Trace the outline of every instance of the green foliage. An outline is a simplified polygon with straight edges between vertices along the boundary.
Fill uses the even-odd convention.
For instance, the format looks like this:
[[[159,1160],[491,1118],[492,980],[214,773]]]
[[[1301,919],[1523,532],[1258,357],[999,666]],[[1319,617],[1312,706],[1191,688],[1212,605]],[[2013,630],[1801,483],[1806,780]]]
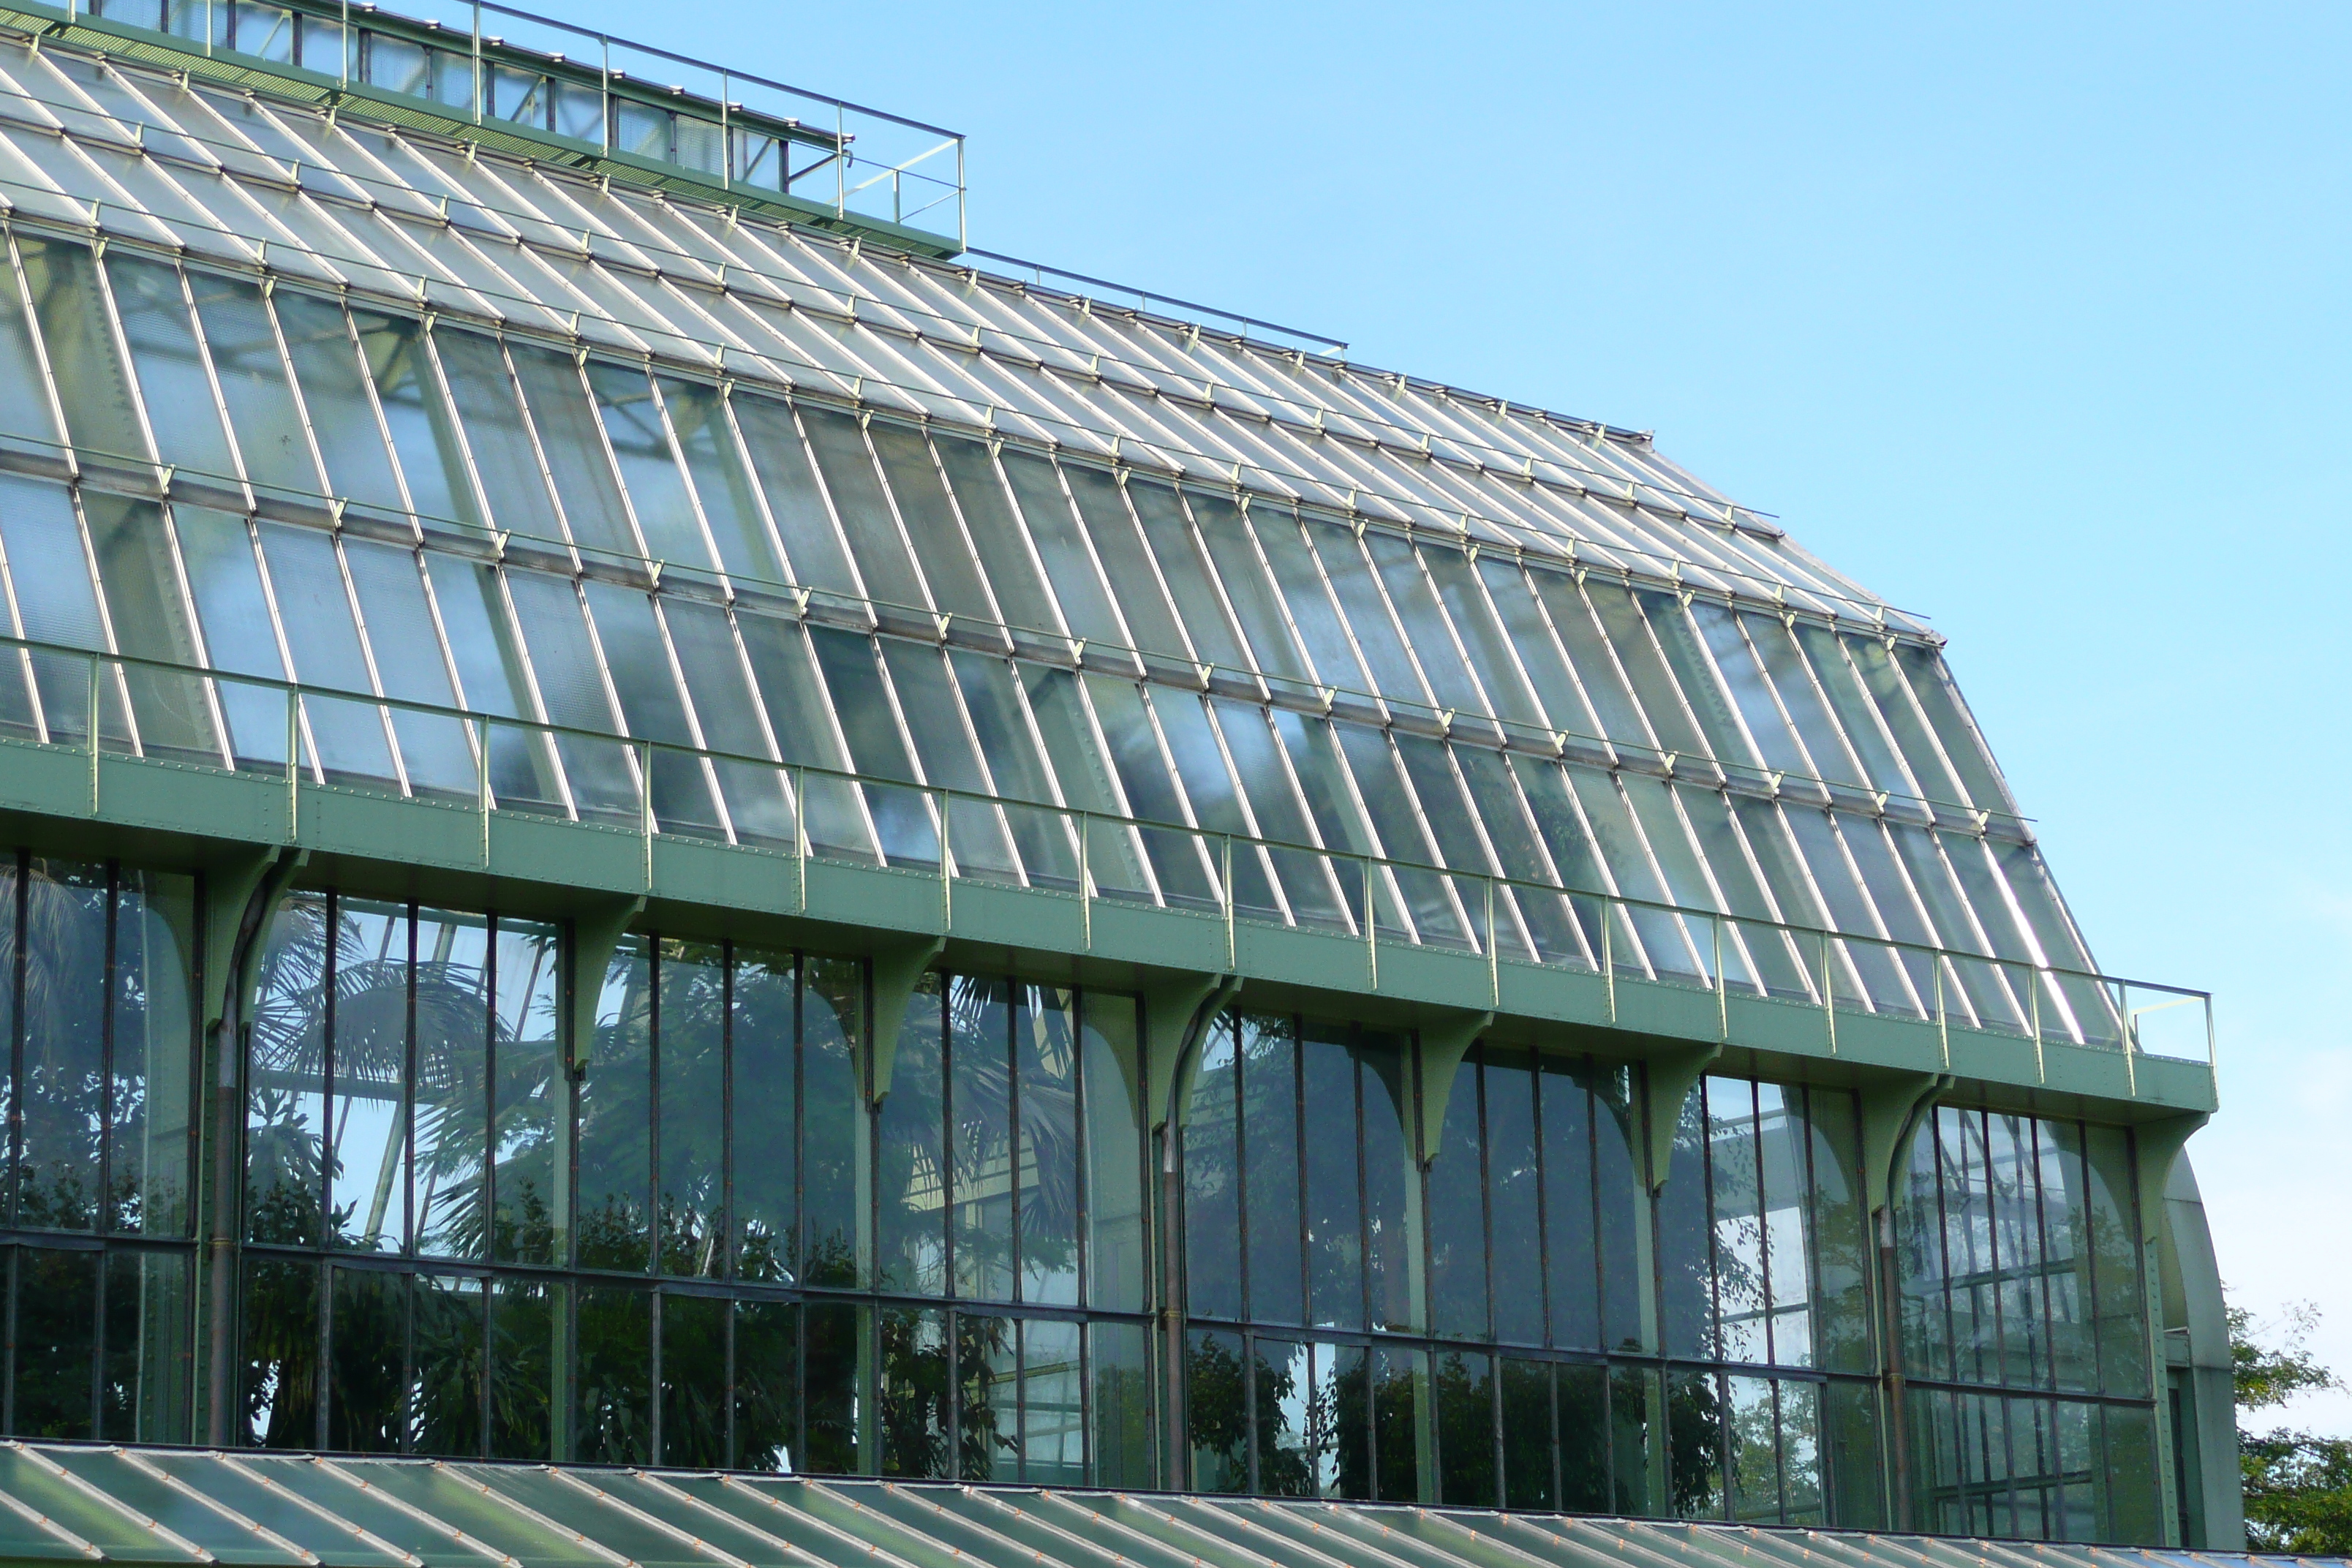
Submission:
[[[2249,1544],[2258,1551],[2314,1554],[2352,1553],[2352,1440],[2282,1427],[2258,1434],[2240,1426],[2240,1447]],[[2306,1341],[2320,1319],[2316,1308],[2307,1303],[2288,1309],[2274,1344],[2261,1337],[2250,1313],[2235,1307],[2227,1311],[2240,1412],[2280,1407],[2298,1394],[2340,1387],[2339,1380],[2309,1352]]]

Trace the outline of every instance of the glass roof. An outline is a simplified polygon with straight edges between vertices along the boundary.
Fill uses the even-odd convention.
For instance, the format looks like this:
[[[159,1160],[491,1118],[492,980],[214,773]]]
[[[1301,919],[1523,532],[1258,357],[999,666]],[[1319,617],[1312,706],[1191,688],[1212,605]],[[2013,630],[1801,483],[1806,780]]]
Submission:
[[[779,763],[2074,970],[2094,968],[1930,634],[1659,456],[1643,438],[487,153],[48,47],[0,56],[0,195],[10,205],[0,304],[0,534],[10,632],[18,637]],[[804,829],[824,851],[883,864],[938,862],[936,833],[870,786],[789,800],[779,778],[713,763],[654,771],[659,829],[749,844]],[[312,777],[473,799],[473,732],[392,710],[311,701],[298,744]],[[1322,860],[1245,851],[1233,869],[1143,836],[1122,876],[1160,902],[1243,901],[1286,922],[1347,926],[1365,917]],[[134,746],[229,767],[284,765],[286,723],[221,696],[171,700],[123,685]],[[625,751],[520,743],[484,763],[483,791],[563,816],[635,819]],[[1020,882],[1067,885],[1086,850],[1009,807],[956,822],[956,854]],[[1476,923],[1444,879],[1395,874],[1381,916],[1413,940],[1460,943]],[[1913,1017],[1937,1016],[1946,979],[1922,963],[1855,962],[1827,986]],[[0,699],[0,723],[43,740],[78,733],[86,705],[34,658]],[[1496,942],[1517,954],[1590,963],[1611,936],[1589,921],[1515,910]],[[1638,920],[1614,935],[1616,965],[1706,973],[1705,934]],[[1810,994],[1829,964],[1763,936],[1739,963],[1780,992]],[[1951,983],[1979,1022],[2015,1027],[2029,1005],[2000,975]]]
[[[2243,1553],[2016,1542],[1717,1524],[1681,1524],[1439,1508],[686,1472],[37,1445],[0,1443],[0,1548],[11,1560],[404,1568],[747,1568],[849,1562],[909,1568],[2164,1568],[2323,1561]]]

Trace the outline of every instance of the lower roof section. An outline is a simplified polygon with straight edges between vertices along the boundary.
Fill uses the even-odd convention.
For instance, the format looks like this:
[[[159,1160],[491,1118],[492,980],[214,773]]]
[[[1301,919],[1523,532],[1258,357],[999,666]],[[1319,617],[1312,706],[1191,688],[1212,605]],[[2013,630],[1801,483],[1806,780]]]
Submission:
[[[26,1561],[321,1565],[358,1568],[768,1568],[772,1564],[870,1563],[879,1568],[2112,1568],[2293,1559],[2221,1553],[1708,1524],[1683,1524],[1410,1506],[636,1469],[611,1469],[6,1442],[0,1445],[0,1559]]]

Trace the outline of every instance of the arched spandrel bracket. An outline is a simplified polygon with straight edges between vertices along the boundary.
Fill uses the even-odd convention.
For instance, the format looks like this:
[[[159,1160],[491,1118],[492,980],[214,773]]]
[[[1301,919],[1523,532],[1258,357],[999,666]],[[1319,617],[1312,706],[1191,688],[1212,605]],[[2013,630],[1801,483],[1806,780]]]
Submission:
[[[308,858],[308,850],[257,847],[240,851],[206,867],[204,925],[202,1026],[208,1038],[234,1016],[241,1018],[249,1013],[254,967],[248,952],[240,950],[240,937],[255,952],[279,902]]]
[[[878,1106],[890,1090],[900,1029],[918,985],[946,946],[944,936],[914,939],[876,949],[869,959],[873,1000],[870,1022],[871,1102]]]
[[[1480,1036],[1493,1024],[1496,1015],[1490,1011],[1423,1021],[1419,1026],[1420,1065],[1421,1161],[1424,1168],[1438,1156],[1452,1089],[1462,1061]]]
[[[1681,1112],[1691,1092],[1725,1049],[1719,1042],[1654,1053],[1646,1058],[1643,1077],[1644,1105],[1645,1169],[1643,1173],[1647,1188],[1654,1195],[1664,1187],[1670,1171]]]
[[[2189,1138],[2208,1122],[2209,1113],[2199,1110],[2137,1124],[2133,1131],[2141,1240],[2152,1260],[2161,1241],[2167,1195],[2174,1170]]]
[[[1147,986],[1142,993],[1149,1083],[1145,1111],[1155,1133],[1181,1124],[1197,1076],[1202,1054],[1198,1043],[1206,1027],[1241,992],[1242,981],[1233,974],[1192,974]]]
[[[1905,1074],[1862,1088],[1860,1098],[1865,1213],[1875,1214],[1888,1207],[1895,1190],[1897,1166],[1907,1155],[1911,1142],[1936,1097],[1950,1089],[1958,1080],[1953,1075],[1938,1073]]]
[[[590,1064],[595,1035],[597,1010],[611,962],[631,921],[643,912],[647,900],[642,896],[583,900],[572,921],[572,939],[570,1058],[573,1073],[584,1071]]]

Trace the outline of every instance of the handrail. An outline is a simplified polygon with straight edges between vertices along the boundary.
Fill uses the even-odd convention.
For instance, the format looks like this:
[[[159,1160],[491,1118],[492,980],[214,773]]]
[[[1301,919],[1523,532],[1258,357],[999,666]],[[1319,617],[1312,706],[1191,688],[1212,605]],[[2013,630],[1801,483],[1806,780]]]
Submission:
[[[1132,836],[1138,847],[1149,842],[1142,836],[1177,835],[1219,851],[1213,908],[1188,907],[1182,896],[1146,895],[1153,904],[1176,912],[1195,912],[1224,922],[1231,958],[1236,922],[1256,925],[1255,907],[1238,899],[1233,868],[1236,851],[1261,856],[1261,873],[1274,870],[1274,856],[1312,856],[1331,868],[1352,936],[1364,942],[1376,974],[1382,925],[1389,925],[1391,945],[1467,951],[1497,966],[1503,959],[1498,904],[1514,895],[1528,894],[1597,905],[1601,912],[1598,961],[1567,963],[1548,960],[1530,944],[1528,957],[1512,955],[1512,963],[1601,973],[1609,982],[1612,1019],[1619,979],[1644,980],[1715,994],[1721,1007],[1725,1037],[1730,1036],[1729,1004],[1733,992],[1775,1001],[1749,963],[1748,978],[1737,983],[1726,963],[1725,935],[1738,942],[1746,932],[1775,933],[1818,949],[1820,968],[1804,975],[1808,986],[1801,1004],[1827,1014],[1829,1049],[1835,1053],[1838,1012],[1879,1013],[1933,1025],[1943,1037],[1948,1059],[1951,1027],[2032,1039],[2039,1060],[2045,1041],[2120,1050],[2128,1058],[2172,1053],[2150,1051],[2140,1038],[2139,1018],[2172,1004],[2134,1007],[2132,993],[2147,993],[2200,1005],[2205,1021],[2203,1061],[2210,1068],[2213,1055],[2210,993],[2053,963],[2043,959],[2006,957],[1895,938],[1681,905],[1551,882],[1276,839],[1105,812],[1097,812],[704,747],[693,746],[268,677],[255,676],[22,637],[0,636],[0,650],[13,650],[22,658],[67,658],[88,662],[89,701],[79,721],[87,726],[82,745],[47,741],[34,744],[90,757],[90,811],[99,810],[101,757],[140,757],[143,752],[112,745],[104,735],[106,707],[103,670],[135,670],[272,692],[284,700],[286,759],[269,766],[282,770],[291,805],[298,813],[301,786],[372,796],[382,792],[328,783],[315,747],[305,744],[310,701],[351,704],[467,725],[476,773],[474,800],[460,806],[456,797],[417,796],[412,783],[386,779],[395,796],[450,809],[471,809],[483,814],[486,836],[489,819],[503,811],[490,783],[489,736],[495,729],[516,731],[552,742],[572,742],[623,748],[638,770],[627,806],[636,819],[627,827],[595,821],[572,802],[563,807],[579,825],[643,838],[649,886],[655,841],[682,837],[666,830],[653,797],[653,757],[673,754],[709,764],[771,770],[792,784],[793,837],[784,858],[798,863],[803,906],[806,905],[808,864],[828,858],[812,840],[805,813],[811,780],[876,791],[898,791],[920,796],[937,815],[933,820],[943,920],[952,920],[952,886],[958,882],[1001,884],[1006,879],[961,869],[950,834],[950,807],[959,804],[1058,817],[1078,828],[1077,858],[1082,869],[1076,893],[1091,911],[1096,904],[1133,902],[1104,892],[1091,851],[1097,824]],[[1834,954],[1856,947],[1927,962],[1933,970],[1933,1010],[1888,1007],[1867,991],[1841,998]],[[1622,957],[1613,916],[1649,915],[1706,923],[1712,937],[1712,958],[1696,971],[1677,971]],[[2028,1018],[2022,1030],[1983,1025],[1955,1017],[1946,978],[1988,968],[1996,975],[2021,973],[2026,979]],[[1423,940],[1390,921],[1381,906],[1402,907],[1400,878],[1435,878],[1454,889],[1468,946]],[[236,774],[252,774],[223,752],[218,764],[170,758],[169,764]],[[1360,907],[1349,900],[1336,878],[1342,866],[1360,871]],[[2096,1033],[2097,1025],[2069,1018],[2088,1003],[2113,1023],[2113,1036]],[[123,682],[113,695],[137,723],[139,700]],[[761,855],[780,853],[736,839],[723,823],[718,826],[734,846]],[[876,840],[877,857],[887,869],[892,868],[888,848]],[[1298,923],[1280,908],[1268,908],[1279,925]],[[1474,903],[1484,910],[1483,922],[1467,919]],[[2087,995],[2069,995],[2069,985],[2093,988]],[[299,835],[299,815],[289,819],[289,836]],[[2048,1008],[2059,1009],[2053,1036]],[[1465,886],[1480,895],[1475,900],[1462,895]],[[1810,989],[1815,981],[1822,987],[1817,1000]],[[1685,925],[1684,941],[1696,942]],[[713,799],[725,804],[723,789]],[[399,766],[397,746],[390,753]]]

